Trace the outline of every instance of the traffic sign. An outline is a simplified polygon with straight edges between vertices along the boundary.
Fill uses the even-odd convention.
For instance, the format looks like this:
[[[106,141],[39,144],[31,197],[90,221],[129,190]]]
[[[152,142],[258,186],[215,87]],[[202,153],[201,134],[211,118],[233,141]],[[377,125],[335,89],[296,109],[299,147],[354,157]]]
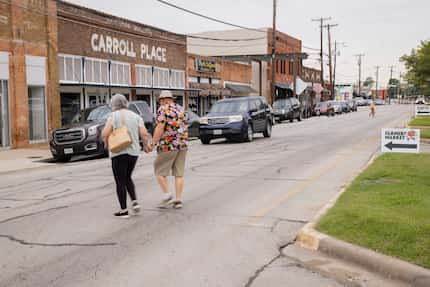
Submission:
[[[430,106],[416,106],[415,116],[430,116]]]
[[[381,138],[381,152],[413,153],[419,153],[420,147],[420,129],[382,129]]]

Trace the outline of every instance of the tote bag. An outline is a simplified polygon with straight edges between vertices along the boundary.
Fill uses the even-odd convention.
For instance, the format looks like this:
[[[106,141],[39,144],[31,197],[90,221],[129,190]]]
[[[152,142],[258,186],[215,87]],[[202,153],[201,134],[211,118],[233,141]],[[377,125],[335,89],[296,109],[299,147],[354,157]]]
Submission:
[[[112,153],[117,153],[123,150],[132,144],[132,140],[128,130],[124,122],[124,113],[125,112],[121,111],[121,127],[118,128],[113,130],[109,137],[108,141],[109,149]]]

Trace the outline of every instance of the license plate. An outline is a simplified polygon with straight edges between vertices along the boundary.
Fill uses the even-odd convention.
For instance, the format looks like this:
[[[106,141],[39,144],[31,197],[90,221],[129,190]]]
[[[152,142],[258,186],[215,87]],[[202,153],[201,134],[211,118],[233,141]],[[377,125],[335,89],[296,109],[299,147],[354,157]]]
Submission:
[[[213,133],[215,135],[222,135],[222,130],[214,130]]]
[[[73,148],[65,148],[64,150],[64,154],[73,154]]]
[[[280,117],[275,117],[275,120],[280,120]]]

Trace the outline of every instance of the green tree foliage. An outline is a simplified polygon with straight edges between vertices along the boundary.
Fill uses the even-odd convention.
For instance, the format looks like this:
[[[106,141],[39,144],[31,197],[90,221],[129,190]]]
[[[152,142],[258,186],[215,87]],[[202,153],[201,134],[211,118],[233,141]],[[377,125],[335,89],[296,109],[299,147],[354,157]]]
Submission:
[[[365,81],[363,82],[363,86],[367,88],[371,88],[375,82],[375,80],[371,77],[367,77]]]
[[[430,95],[430,40],[426,41],[423,41],[417,49],[413,49],[410,55],[404,55],[399,59],[404,63],[407,70],[406,78],[410,84],[417,86],[423,94]]]

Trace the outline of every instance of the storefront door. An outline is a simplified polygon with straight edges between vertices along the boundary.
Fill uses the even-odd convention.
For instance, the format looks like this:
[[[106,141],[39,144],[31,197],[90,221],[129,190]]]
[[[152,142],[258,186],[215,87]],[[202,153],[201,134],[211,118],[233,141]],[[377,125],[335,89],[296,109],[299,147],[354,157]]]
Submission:
[[[8,85],[8,81],[2,80],[0,80],[0,148],[4,147],[8,147],[10,144],[10,139],[9,118],[9,106]]]

